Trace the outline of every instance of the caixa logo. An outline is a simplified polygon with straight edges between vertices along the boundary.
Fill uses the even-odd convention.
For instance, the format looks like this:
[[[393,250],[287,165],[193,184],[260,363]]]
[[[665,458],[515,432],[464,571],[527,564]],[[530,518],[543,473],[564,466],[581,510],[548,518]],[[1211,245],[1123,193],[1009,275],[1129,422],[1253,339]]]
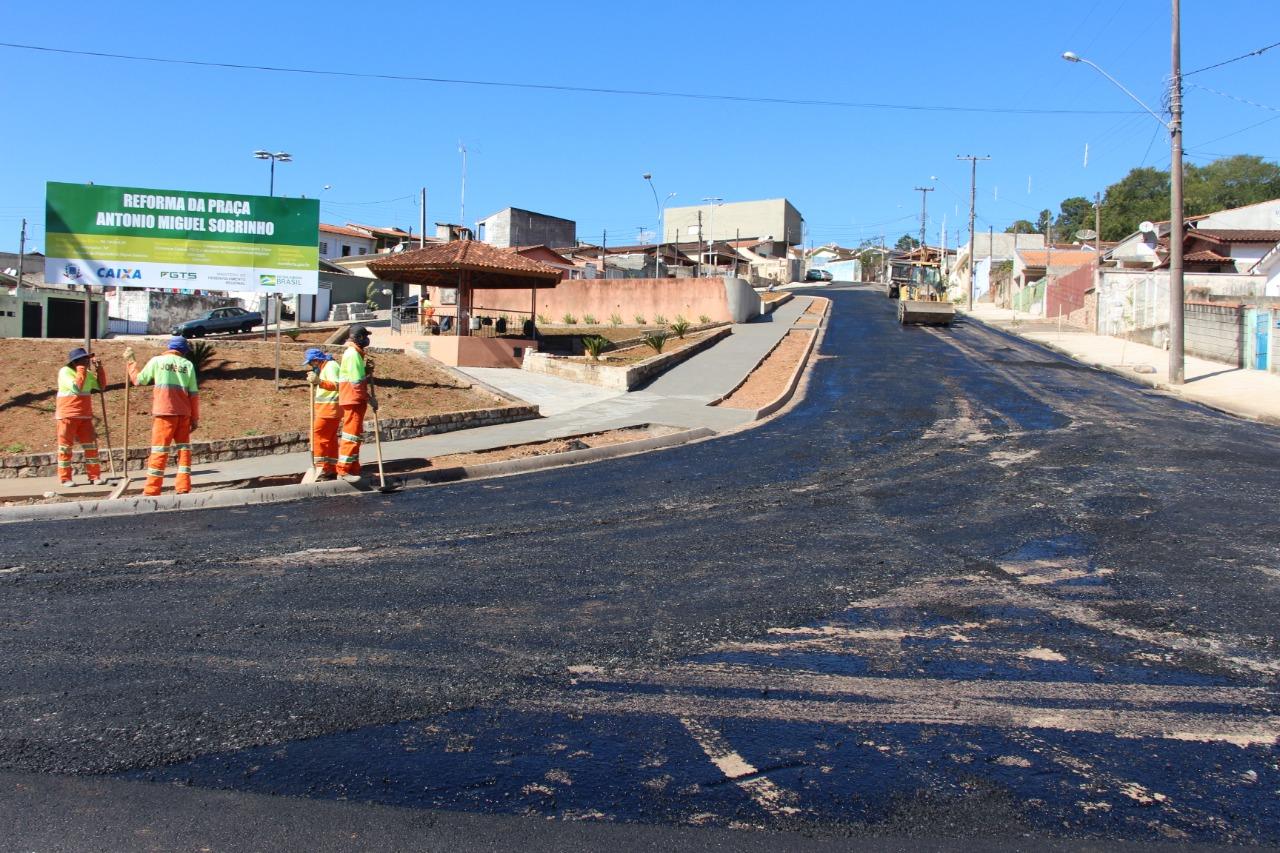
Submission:
[[[188,271],[160,271],[160,278],[187,281],[194,281],[199,277],[196,273]]]
[[[122,268],[104,268],[97,269],[97,277],[100,279],[129,279],[138,280],[142,279],[141,270]]]
[[[74,264],[65,264],[63,271],[64,278],[74,281],[78,280],[82,277],[82,273],[79,267]]]

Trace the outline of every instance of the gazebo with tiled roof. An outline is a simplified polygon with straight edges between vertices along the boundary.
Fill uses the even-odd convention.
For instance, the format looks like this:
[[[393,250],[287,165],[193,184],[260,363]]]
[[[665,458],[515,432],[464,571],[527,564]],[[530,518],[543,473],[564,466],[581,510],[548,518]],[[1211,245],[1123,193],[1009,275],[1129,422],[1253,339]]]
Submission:
[[[457,336],[431,338],[431,356],[455,366],[518,366],[525,349],[537,346],[534,338],[489,338],[471,337],[471,322],[474,290],[531,290],[531,321],[536,310],[538,289],[555,287],[561,279],[562,271],[545,263],[483,243],[470,240],[456,240],[383,256],[369,262],[368,268],[376,277],[403,283],[457,289]]]

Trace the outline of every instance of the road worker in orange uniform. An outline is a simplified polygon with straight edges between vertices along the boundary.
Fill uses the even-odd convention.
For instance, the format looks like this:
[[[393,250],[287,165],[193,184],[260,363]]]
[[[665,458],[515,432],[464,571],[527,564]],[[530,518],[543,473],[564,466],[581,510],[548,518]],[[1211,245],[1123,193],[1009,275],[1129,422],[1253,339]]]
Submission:
[[[309,348],[305,354],[304,367],[310,368],[307,378],[315,403],[312,430],[313,464],[317,470],[316,481],[330,481],[336,479],[339,445],[338,438],[342,415],[339,405],[339,364],[320,348]]]
[[[377,401],[369,394],[369,378],[372,374],[373,362],[365,359],[365,351],[370,341],[369,331],[362,325],[351,326],[339,368],[339,397],[338,402],[342,420],[337,465],[337,473],[346,477],[358,477],[360,473],[359,453],[362,442],[364,415],[369,404],[377,409]]]
[[[65,486],[74,486],[72,455],[75,444],[80,443],[83,453],[86,473],[90,486],[102,481],[93,416],[92,394],[105,388],[107,379],[102,364],[96,357],[81,347],[70,351],[67,364],[59,370],[56,409],[58,455],[57,467],[60,483]]]
[[[177,454],[176,494],[185,494],[191,491],[191,456],[190,433],[199,426],[199,397],[194,365],[186,356],[191,351],[187,341],[179,335],[169,338],[167,352],[150,359],[141,371],[137,371],[132,349],[126,349],[125,355],[130,381],[137,386],[154,384],[152,411],[153,423],[151,446],[144,495],[157,497],[160,493],[168,458],[168,447],[173,444]]]

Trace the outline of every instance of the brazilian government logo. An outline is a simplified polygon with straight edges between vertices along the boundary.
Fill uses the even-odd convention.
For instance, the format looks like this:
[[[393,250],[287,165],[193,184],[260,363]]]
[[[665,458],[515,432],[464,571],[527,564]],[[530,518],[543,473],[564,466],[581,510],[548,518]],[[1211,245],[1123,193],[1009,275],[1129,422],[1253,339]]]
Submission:
[[[276,276],[269,274],[260,274],[259,279],[261,287],[276,287]]]

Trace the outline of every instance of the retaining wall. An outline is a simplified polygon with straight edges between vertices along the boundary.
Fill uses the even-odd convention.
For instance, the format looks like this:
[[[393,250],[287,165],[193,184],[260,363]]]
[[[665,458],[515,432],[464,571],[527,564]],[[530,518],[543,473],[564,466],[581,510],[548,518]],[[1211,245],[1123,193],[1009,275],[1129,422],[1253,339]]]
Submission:
[[[523,369],[536,373],[557,376],[574,381],[625,391],[632,390],[652,378],[715,344],[732,333],[732,328],[724,327],[713,332],[689,346],[677,351],[659,354],[653,357],[631,365],[610,365],[606,363],[573,359],[534,352],[526,353]]]

